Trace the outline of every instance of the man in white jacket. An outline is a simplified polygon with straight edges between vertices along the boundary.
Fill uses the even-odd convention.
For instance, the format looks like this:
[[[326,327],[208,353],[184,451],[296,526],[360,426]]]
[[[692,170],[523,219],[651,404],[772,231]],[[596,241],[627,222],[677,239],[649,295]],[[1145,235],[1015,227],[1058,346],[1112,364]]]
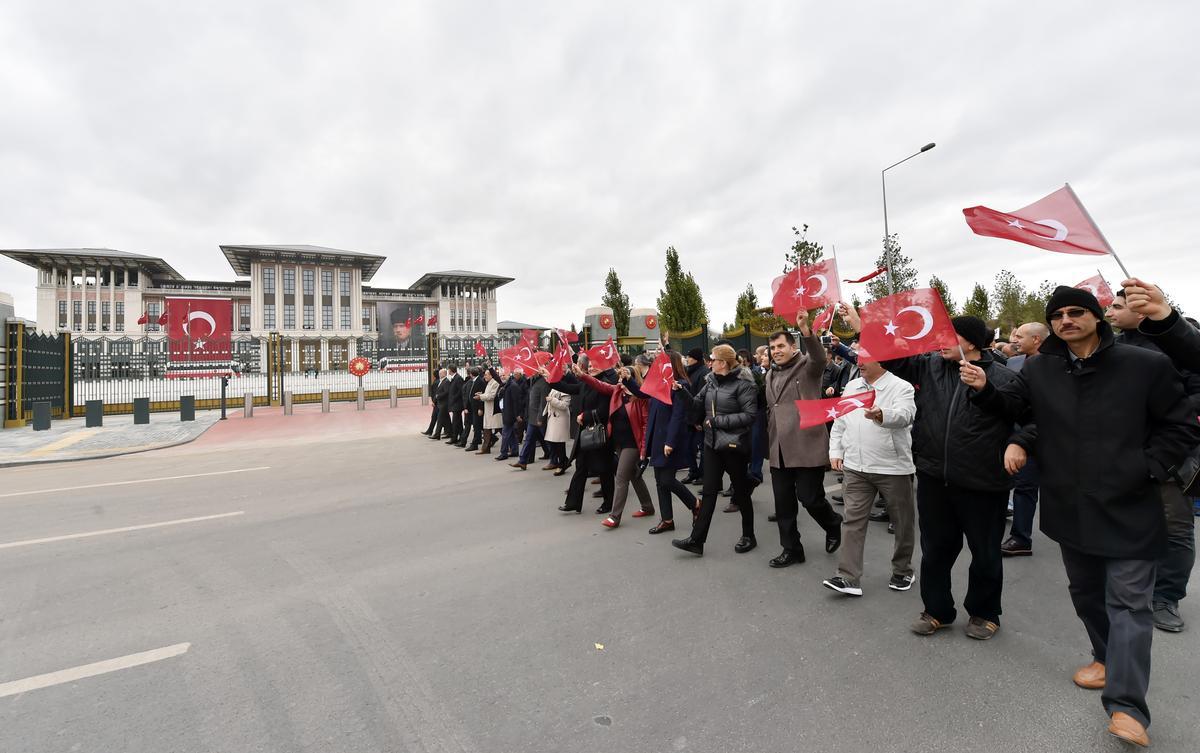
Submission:
[[[847,396],[873,389],[875,398],[872,408],[854,411],[836,419],[831,430],[829,451],[832,468],[844,473],[845,481],[841,548],[836,576],[823,581],[824,586],[845,595],[862,596],[863,552],[870,510],[877,494],[882,495],[896,529],[889,588],[899,591],[909,590],[914,580],[911,561],[915,540],[914,465],[912,451],[911,428],[916,410],[912,385],[890,373],[877,363],[860,363],[860,376],[848,383],[844,391]]]

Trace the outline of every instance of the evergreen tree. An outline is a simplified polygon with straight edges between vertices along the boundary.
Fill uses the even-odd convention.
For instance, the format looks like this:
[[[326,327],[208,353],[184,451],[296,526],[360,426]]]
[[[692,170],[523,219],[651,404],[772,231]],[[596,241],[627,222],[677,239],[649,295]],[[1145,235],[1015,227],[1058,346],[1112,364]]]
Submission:
[[[601,302],[613,310],[613,318],[618,338],[628,336],[629,329],[630,309],[629,296],[623,292],[621,283],[614,269],[610,267],[605,282],[605,292]]]
[[[739,327],[759,317],[755,312],[759,305],[758,299],[752,284],[748,284],[746,288],[737,298],[734,327]]]
[[[823,254],[823,246],[806,238],[809,225],[805,224],[799,229],[791,227],[796,238],[792,246],[785,255],[785,263],[783,271],[785,274],[798,266],[813,264],[819,261]]]
[[[996,324],[1005,335],[1022,324],[1026,315],[1026,303],[1028,296],[1028,292],[1023,283],[1019,280],[1008,269],[1002,269],[996,276],[991,299]]]
[[[657,303],[660,320],[670,333],[685,332],[696,328],[708,321],[708,313],[698,286],[690,272],[685,273],[680,263],[678,253],[674,247],[668,247],[666,255],[664,288],[660,290]]]
[[[889,291],[888,280],[886,273],[874,278],[867,283],[867,290],[870,302],[892,294],[916,289],[919,280],[917,272],[910,258],[903,254],[896,233],[888,237],[886,244],[890,252],[892,272],[891,276],[893,289]],[[886,267],[885,254],[882,250],[876,261],[876,268]]]
[[[982,284],[976,283],[970,297],[964,304],[962,308],[961,314],[965,316],[975,316],[987,322],[991,317],[991,304],[987,290]]]
[[[954,302],[944,281],[934,274],[929,280],[929,287],[937,290],[941,297],[947,311],[952,316],[958,315],[957,313]]]

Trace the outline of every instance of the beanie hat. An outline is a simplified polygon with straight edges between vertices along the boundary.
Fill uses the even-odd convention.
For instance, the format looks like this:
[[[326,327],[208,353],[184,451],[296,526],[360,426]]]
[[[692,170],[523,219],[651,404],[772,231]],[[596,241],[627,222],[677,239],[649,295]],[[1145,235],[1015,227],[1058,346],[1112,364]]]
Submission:
[[[1097,299],[1090,291],[1078,288],[1063,286],[1058,286],[1050,297],[1047,303],[1045,313],[1048,322],[1051,314],[1062,308],[1070,306],[1077,306],[1092,312],[1098,320],[1104,320],[1104,313]]]
[[[994,333],[981,318],[970,316],[959,316],[952,319],[952,325],[957,334],[962,337],[978,349],[983,350],[987,348],[994,338]]]
[[[736,352],[732,346],[725,344],[720,344],[713,348],[711,356],[713,360],[720,360],[732,365],[736,364],[737,359]]]
[[[687,357],[691,358],[696,361],[699,362],[704,359],[704,355],[702,349],[698,348],[692,348],[686,353]]]

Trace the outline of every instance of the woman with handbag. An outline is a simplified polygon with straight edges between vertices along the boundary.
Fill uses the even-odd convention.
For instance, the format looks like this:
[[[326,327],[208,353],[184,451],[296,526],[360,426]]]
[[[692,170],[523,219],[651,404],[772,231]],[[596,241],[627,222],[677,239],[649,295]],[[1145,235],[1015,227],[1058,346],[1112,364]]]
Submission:
[[[607,425],[609,414],[609,400],[607,396],[578,381],[561,380],[555,383],[555,388],[568,394],[578,393],[580,410],[574,419],[580,428],[577,440],[575,468],[564,503],[558,509],[563,512],[581,513],[586,484],[589,476],[600,478],[603,503],[596,511],[597,515],[611,513],[614,490],[614,481],[612,465],[612,451],[607,432]],[[604,372],[590,367],[587,356],[580,354],[576,368],[602,381],[615,382],[615,374],[611,369]]]
[[[631,484],[640,501],[640,509],[633,513],[633,517],[645,517],[654,515],[653,504],[647,487],[641,475],[645,468],[640,462],[643,452],[647,414],[647,399],[631,390],[637,390],[638,381],[649,365],[649,359],[641,355],[631,370],[625,366],[617,370],[618,383],[614,385],[594,379],[576,366],[576,375],[586,385],[609,398],[607,432],[617,459],[615,470],[615,487],[611,513],[601,524],[612,530],[619,526]]]
[[[711,373],[705,378],[692,401],[693,411],[703,411],[703,456],[704,478],[701,509],[690,537],[671,541],[675,547],[701,556],[715,508],[723,474],[729,473],[733,488],[733,503],[738,506],[742,521],[742,535],[733,549],[739,553],[749,552],[757,546],[753,526],[753,511],[747,472],[751,441],[751,432],[757,412],[757,398],[755,384],[739,377],[735,350],[731,346],[722,344],[713,348]],[[681,389],[677,381],[674,388]]]

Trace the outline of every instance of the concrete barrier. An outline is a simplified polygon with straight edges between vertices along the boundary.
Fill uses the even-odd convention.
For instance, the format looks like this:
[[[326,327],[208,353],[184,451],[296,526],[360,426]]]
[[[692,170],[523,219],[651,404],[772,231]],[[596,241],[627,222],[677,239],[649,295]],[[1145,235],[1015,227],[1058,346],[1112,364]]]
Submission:
[[[283,393],[283,409],[284,415],[293,415],[294,403],[293,394],[290,390]]]
[[[321,408],[323,413],[330,413],[330,394],[328,389],[323,389],[321,393]]]
[[[31,407],[32,411],[32,427],[34,431],[49,430],[51,427],[51,402],[34,402]]]
[[[396,386],[391,386],[389,389],[389,393],[390,407],[395,409],[398,405],[398,391]]]
[[[191,395],[180,396],[180,420],[186,422],[195,420],[195,397]]]
[[[85,427],[101,427],[103,424],[103,400],[87,400],[85,403]]]
[[[243,409],[243,418],[252,418],[253,414],[254,400],[254,394],[251,392],[245,392],[243,399],[244,404]]]
[[[365,394],[363,389],[361,385],[360,385],[357,392],[357,410],[361,411],[365,411]]]
[[[134,424],[150,424],[150,401],[148,397],[140,397],[133,400],[133,408]]]

